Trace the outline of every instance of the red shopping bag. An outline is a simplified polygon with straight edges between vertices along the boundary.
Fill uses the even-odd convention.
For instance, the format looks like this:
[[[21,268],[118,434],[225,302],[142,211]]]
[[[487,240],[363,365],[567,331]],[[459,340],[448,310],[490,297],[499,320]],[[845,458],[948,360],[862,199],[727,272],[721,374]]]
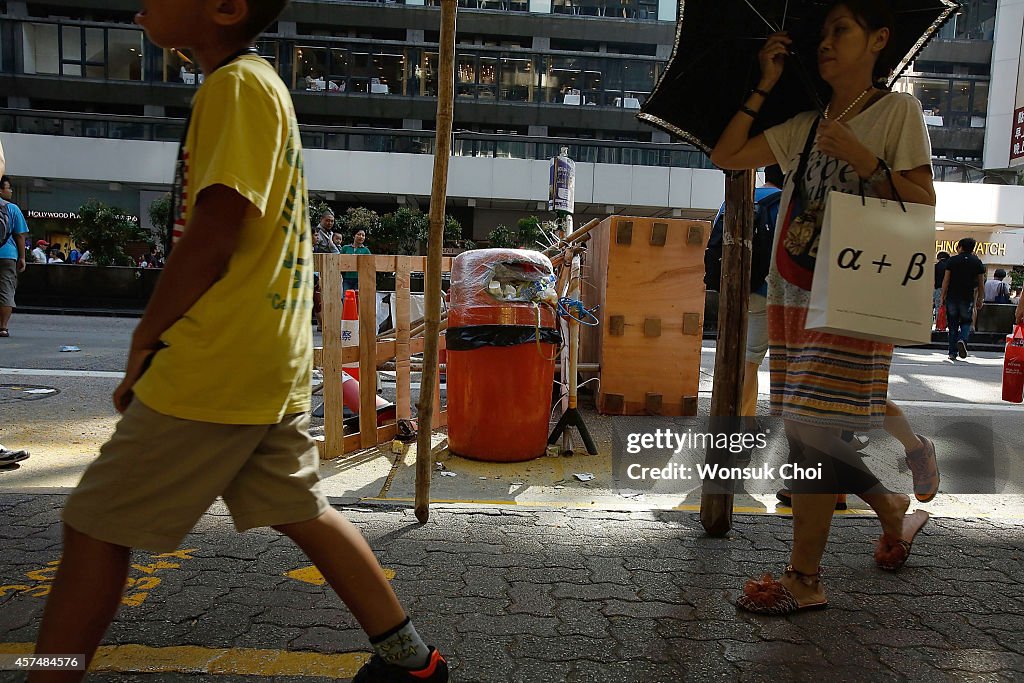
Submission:
[[[938,310],[936,324],[936,331],[945,331],[947,326],[945,307],[944,305],[939,305]]]
[[[1018,403],[1024,402],[1024,325],[1015,325],[1013,334],[1006,337],[1006,348],[1005,352],[1002,388],[1002,399],[1009,402]]]

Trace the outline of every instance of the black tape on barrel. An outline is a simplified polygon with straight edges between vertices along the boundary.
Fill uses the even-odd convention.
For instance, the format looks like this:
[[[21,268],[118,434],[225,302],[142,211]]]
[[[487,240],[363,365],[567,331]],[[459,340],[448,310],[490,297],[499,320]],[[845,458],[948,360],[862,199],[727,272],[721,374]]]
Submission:
[[[528,325],[476,325],[446,329],[446,347],[448,351],[466,351],[486,347],[503,347],[535,343],[538,333],[537,327]],[[560,345],[563,337],[557,329],[544,327],[539,329],[540,343]]]

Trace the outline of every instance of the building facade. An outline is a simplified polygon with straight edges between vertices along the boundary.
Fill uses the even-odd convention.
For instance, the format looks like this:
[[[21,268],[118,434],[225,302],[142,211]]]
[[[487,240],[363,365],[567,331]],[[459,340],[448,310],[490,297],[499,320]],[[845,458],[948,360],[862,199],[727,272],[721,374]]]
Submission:
[[[448,211],[462,221],[465,235],[480,240],[496,225],[546,211],[549,160],[565,145],[577,163],[576,206],[581,219],[618,213],[690,217],[712,216],[723,199],[723,179],[701,152],[637,121],[636,112],[656,85],[671,53],[678,7],[675,0],[460,0],[456,57],[456,97]],[[155,48],[132,22],[136,0],[54,0],[44,3],[0,0],[0,130],[21,201],[31,212],[33,234],[58,232],[69,215],[89,197],[118,205],[147,225],[149,204],[166,191],[190,99],[203,80],[185,53]],[[256,45],[291,89],[302,130],[311,189],[339,209],[361,204],[383,213],[404,205],[426,209],[430,190],[437,83],[439,9],[433,0],[366,2],[355,0],[296,0]],[[984,168],[993,51],[1000,22],[995,0],[970,0],[899,84],[923,100],[935,150],[937,181],[1007,183],[1012,173]],[[1000,198],[999,229],[1024,226],[1013,201]]]

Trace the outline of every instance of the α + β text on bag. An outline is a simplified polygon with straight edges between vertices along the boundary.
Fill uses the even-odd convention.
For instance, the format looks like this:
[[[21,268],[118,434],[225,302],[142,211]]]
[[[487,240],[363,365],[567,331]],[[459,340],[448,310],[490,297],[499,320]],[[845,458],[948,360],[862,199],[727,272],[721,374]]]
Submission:
[[[925,344],[931,340],[932,286],[930,257],[934,251],[935,209],[931,206],[887,200],[832,191],[827,199],[805,328],[897,345]]]

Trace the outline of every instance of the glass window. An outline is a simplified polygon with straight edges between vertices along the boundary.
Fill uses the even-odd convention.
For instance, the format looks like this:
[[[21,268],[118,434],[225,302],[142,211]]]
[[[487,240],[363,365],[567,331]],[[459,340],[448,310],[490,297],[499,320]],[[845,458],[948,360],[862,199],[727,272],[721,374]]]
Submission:
[[[370,52],[357,48],[349,52],[349,90],[353,92],[370,93],[372,80],[377,78],[379,87],[379,77],[374,66]]]
[[[421,91],[419,95],[426,96],[436,97],[438,92],[438,53],[424,52],[422,57],[420,73],[419,74]]]
[[[925,116],[943,117],[949,113],[949,97],[950,81],[942,79],[910,78],[909,83],[910,92],[922,103]]]
[[[54,74],[60,73],[58,42],[58,26],[51,24],[24,24],[23,40],[24,44],[24,67],[25,73]]]
[[[600,104],[603,73],[601,69],[604,61],[596,58],[570,57],[549,55],[545,57],[546,70],[542,77],[542,86],[544,101],[548,102],[577,105]]]
[[[341,48],[329,48],[329,66],[327,80],[328,91],[344,92],[348,90],[348,80],[350,73],[349,53],[347,49]]]
[[[295,49],[293,88],[299,90],[316,91],[327,90],[326,77],[328,73],[328,49],[319,46],[297,45]]]
[[[458,54],[456,60],[456,72],[455,76],[456,90],[456,96],[461,97],[475,97],[475,86],[477,75],[477,59],[476,55],[470,54]]]
[[[481,56],[479,59],[479,80],[478,97],[485,99],[496,99],[497,93],[498,69],[498,58],[493,56]]]
[[[106,65],[105,30],[100,28],[85,28],[85,44],[83,45],[85,77],[101,79],[106,77]],[[69,60],[65,56],[65,63]]]
[[[500,58],[500,100],[530,102],[534,101],[534,91],[536,83],[536,77],[532,58],[518,55],[511,55]]]
[[[404,53],[382,52],[373,55],[373,72],[370,77],[370,92],[374,94],[401,94],[403,90],[405,63]]]
[[[116,80],[142,80],[143,35],[141,31],[117,29],[107,29],[107,77]]]
[[[82,62],[82,29],[78,26],[61,26],[62,52],[62,60]]]
[[[973,128],[985,127],[985,123],[987,115],[989,83],[985,82],[975,82],[974,85],[971,126]]]

